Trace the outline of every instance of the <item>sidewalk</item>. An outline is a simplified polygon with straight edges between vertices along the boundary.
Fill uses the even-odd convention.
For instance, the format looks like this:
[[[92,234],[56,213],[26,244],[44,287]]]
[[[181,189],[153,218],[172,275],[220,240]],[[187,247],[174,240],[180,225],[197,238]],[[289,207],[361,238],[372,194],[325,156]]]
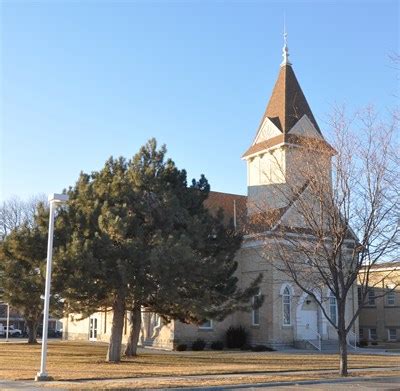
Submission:
[[[146,383],[145,389],[166,389],[157,387],[160,382],[167,383],[188,382],[197,380],[205,383],[209,380],[238,379],[240,383],[241,378],[264,375],[282,379],[269,382],[236,384],[217,386],[195,386],[189,387],[185,386],[174,388],[168,388],[169,391],[186,389],[207,390],[252,389],[274,388],[286,390],[295,388],[304,390],[319,385],[318,389],[343,389],[343,383],[348,383],[354,385],[358,390],[362,386],[372,389],[377,389],[382,387],[376,388],[369,383],[378,383],[387,389],[396,390],[400,390],[400,377],[398,373],[400,366],[399,367],[383,368],[368,368],[364,369],[350,370],[349,373],[371,372],[378,371],[388,373],[388,376],[338,378],[313,380],[285,381],[285,377],[297,375],[313,375],[336,374],[337,370],[300,371],[227,374],[176,376],[139,377],[133,378],[112,378],[97,380],[57,381],[53,382],[39,383],[32,381],[6,381],[0,380],[0,390],[7,390],[24,389],[33,391],[42,390],[56,390],[85,389],[89,386],[96,389],[111,388],[128,387],[131,389],[143,389],[142,382]],[[394,376],[389,376],[392,371],[398,371]]]

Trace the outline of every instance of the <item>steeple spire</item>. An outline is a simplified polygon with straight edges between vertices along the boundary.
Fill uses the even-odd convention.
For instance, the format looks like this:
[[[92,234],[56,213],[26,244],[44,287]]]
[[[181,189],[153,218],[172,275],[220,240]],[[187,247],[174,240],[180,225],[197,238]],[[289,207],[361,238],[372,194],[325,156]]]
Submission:
[[[283,60],[281,64],[281,66],[289,65],[293,65],[290,62],[288,58],[289,56],[289,52],[287,44],[287,37],[288,35],[286,31],[285,15],[284,18],[284,35],[283,33],[284,41],[284,45],[282,50]]]

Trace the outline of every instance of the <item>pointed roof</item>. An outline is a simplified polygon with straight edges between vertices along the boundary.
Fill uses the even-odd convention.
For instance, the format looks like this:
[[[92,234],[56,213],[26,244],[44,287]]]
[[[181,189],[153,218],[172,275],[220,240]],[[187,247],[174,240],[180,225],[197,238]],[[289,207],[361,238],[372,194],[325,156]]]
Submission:
[[[260,126],[267,116],[283,133],[288,133],[290,130],[303,115],[307,115],[307,116],[320,134],[321,132],[300,86],[290,63],[287,62],[282,64],[279,74],[270,99],[265,112],[262,118]]]

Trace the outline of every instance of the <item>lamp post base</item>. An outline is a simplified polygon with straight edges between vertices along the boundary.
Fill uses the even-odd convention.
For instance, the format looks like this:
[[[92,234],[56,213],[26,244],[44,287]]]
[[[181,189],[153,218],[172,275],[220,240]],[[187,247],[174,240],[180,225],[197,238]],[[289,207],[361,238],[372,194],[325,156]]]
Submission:
[[[54,380],[54,378],[50,376],[45,373],[41,373],[39,371],[35,377],[35,381],[39,382],[40,381],[50,381]]]

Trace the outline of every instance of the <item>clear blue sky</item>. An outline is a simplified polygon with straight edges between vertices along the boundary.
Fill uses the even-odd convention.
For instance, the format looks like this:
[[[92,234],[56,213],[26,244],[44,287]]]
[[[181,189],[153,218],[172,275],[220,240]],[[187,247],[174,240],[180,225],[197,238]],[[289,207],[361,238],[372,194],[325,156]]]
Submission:
[[[240,157],[252,141],[277,76],[281,59],[283,15],[286,11],[291,62],[321,129],[333,103],[345,103],[355,108],[372,103],[384,112],[395,103],[397,74],[388,57],[392,51],[399,52],[400,16],[399,1],[299,1],[285,2],[245,1],[6,1],[1,2],[1,200],[16,195],[25,198],[38,193],[58,192],[75,182],[81,170],[88,172],[99,169],[110,155],[130,157],[152,136],[168,146],[169,154],[181,168],[186,168],[190,178],[205,173],[213,190],[246,193],[246,168]]]

